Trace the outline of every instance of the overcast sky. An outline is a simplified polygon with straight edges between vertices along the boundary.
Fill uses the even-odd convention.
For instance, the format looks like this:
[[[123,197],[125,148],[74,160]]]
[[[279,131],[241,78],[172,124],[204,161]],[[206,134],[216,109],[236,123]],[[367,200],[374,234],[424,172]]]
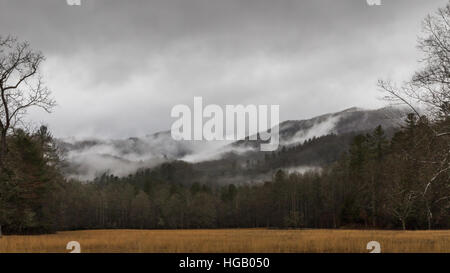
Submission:
[[[171,107],[180,103],[192,105],[194,96],[203,96],[205,104],[279,104],[281,120],[307,118],[352,107],[376,108],[384,105],[376,84],[379,78],[403,81],[418,66],[416,42],[422,18],[445,4],[447,0],[382,0],[383,6],[368,6],[365,0],[147,0],[82,0],[82,6],[68,6],[65,0],[0,0],[0,35],[12,34],[30,42],[34,48],[42,51],[47,59],[43,68],[44,77],[58,104],[53,113],[49,115],[39,111],[30,111],[31,117],[35,122],[48,124],[56,136],[119,138],[144,135],[169,129],[174,120],[170,116]]]

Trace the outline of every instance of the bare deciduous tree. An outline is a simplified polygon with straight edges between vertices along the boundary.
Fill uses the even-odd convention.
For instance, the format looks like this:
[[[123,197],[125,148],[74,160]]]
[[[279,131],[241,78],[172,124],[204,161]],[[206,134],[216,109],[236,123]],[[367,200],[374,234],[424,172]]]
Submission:
[[[41,76],[39,72],[41,65],[45,58],[41,53],[31,49],[28,42],[19,42],[16,37],[8,36],[4,38],[0,36],[0,169],[3,167],[8,148],[7,143],[7,134],[21,122],[27,110],[31,107],[40,107],[49,113],[54,105],[55,107],[55,101],[50,97],[51,93],[44,84]]]
[[[379,86],[387,93],[386,100],[405,104],[420,118],[421,114],[417,106],[424,106],[429,114],[428,118],[436,122],[428,123],[430,131],[432,131],[434,136],[428,140],[432,143],[438,140],[447,144],[442,148],[442,153],[434,161],[436,162],[430,162],[430,168],[433,169],[433,174],[427,181],[423,181],[423,186],[421,194],[427,205],[428,215],[428,224],[431,229],[432,214],[429,206],[437,200],[430,200],[429,193],[430,189],[436,181],[441,180],[446,181],[447,185],[443,185],[450,188],[448,176],[450,169],[450,59],[450,3],[444,8],[440,8],[435,14],[427,16],[423,22],[423,37],[419,38],[418,47],[424,55],[420,62],[424,65],[413,76],[411,80],[399,88],[388,81],[379,81]],[[444,193],[438,200],[448,200],[450,197]]]
[[[450,113],[450,4],[443,8],[439,9],[436,14],[427,16],[423,22],[423,30],[424,36],[419,38],[418,45],[423,54],[421,62],[423,64],[422,68],[415,73],[410,81],[406,83],[399,89],[389,81],[379,81],[379,85],[387,94],[386,99],[391,101],[403,103],[409,106],[415,114],[420,115],[415,105],[421,104],[427,107],[435,117],[444,118],[448,118]],[[446,132],[440,132],[439,136],[450,134],[450,131]]]

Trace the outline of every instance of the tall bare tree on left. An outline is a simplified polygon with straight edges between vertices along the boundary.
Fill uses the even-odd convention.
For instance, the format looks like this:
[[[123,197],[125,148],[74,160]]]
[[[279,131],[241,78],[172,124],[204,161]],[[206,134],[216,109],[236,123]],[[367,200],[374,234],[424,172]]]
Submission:
[[[43,82],[40,72],[41,65],[45,59],[41,52],[33,50],[28,42],[22,42],[13,36],[0,37],[0,171],[4,168],[8,150],[7,137],[11,130],[21,123],[25,114],[30,107],[38,107],[43,109],[48,112],[55,106],[55,102],[51,97],[51,93]]]

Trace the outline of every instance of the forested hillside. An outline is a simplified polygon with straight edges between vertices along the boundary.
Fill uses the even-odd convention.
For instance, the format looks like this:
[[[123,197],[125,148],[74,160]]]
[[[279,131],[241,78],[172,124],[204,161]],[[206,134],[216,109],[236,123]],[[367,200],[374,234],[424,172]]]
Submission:
[[[386,138],[381,127],[376,128],[371,134],[359,135],[354,138],[348,152],[338,161],[319,172],[294,173],[289,175],[281,170],[265,182],[238,186],[231,184],[224,186],[216,185],[212,177],[208,185],[194,182],[198,173],[193,165],[182,162],[166,163],[157,168],[143,170],[124,178],[103,175],[88,185],[73,181],[65,183],[61,190],[61,201],[57,207],[61,214],[57,217],[59,228],[68,229],[91,228],[223,228],[228,227],[335,228],[349,227],[364,228],[398,228],[421,229],[450,227],[448,173],[435,177],[432,186],[426,186],[436,169],[424,160],[433,157],[437,160],[442,156],[439,152],[444,142],[437,141],[431,144],[423,141],[431,134],[425,118],[419,120],[410,114],[407,125],[390,140]],[[280,150],[278,157],[288,156],[289,152]]]
[[[105,172],[119,176],[125,176],[133,173],[142,168],[153,167],[162,163],[177,160],[194,163],[207,161],[209,165],[216,165],[225,164],[234,157],[238,161],[237,165],[247,164],[247,160],[253,165],[256,160],[260,160],[265,157],[264,153],[259,153],[261,141],[248,139],[232,142],[217,141],[212,143],[207,141],[177,141],[171,138],[170,130],[141,137],[133,137],[125,139],[100,139],[92,138],[78,140],[74,138],[59,139],[60,146],[64,152],[64,158],[67,164],[64,173],[69,177],[81,180],[91,180]],[[299,163],[306,165],[321,165],[337,159],[347,148],[351,134],[369,131],[381,124],[390,136],[393,130],[400,127],[409,110],[403,107],[384,107],[376,110],[355,108],[301,120],[289,120],[280,123],[279,128],[280,143],[286,150],[312,139],[334,134],[337,138],[327,138],[308,146],[306,150],[293,156],[303,158],[292,162],[294,168]],[[280,167],[291,163],[287,162],[283,164],[271,165],[269,169]],[[236,183],[241,183],[243,179],[239,179]],[[335,145],[338,141],[343,146]],[[262,171],[267,171],[266,165]],[[209,164],[212,160],[216,163]]]

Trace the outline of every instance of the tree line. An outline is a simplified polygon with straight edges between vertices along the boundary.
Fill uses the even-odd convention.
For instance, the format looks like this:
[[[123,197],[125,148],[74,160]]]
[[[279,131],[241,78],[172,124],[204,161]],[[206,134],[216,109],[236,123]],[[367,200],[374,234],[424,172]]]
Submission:
[[[385,136],[383,129],[379,127],[370,133],[355,136],[348,151],[337,161],[319,171],[289,174],[281,169],[276,172],[271,179],[263,183],[236,185],[232,184],[226,185],[191,183],[184,183],[182,177],[195,176],[189,163],[181,162],[165,163],[156,168],[144,169],[126,177],[105,174],[88,183],[64,179],[58,172],[59,164],[57,151],[51,136],[44,126],[32,135],[19,130],[10,140],[12,152],[23,165],[14,170],[15,175],[24,179],[9,179],[7,184],[3,183],[2,193],[8,193],[8,198],[3,198],[0,211],[5,232],[18,233],[36,233],[60,230],[118,228],[136,228],[143,229],[166,228],[173,229],[190,228],[352,228],[409,229],[439,229],[450,228],[450,193],[448,171],[437,175],[439,168],[428,163],[431,159],[439,161],[443,155],[439,151],[449,143],[442,141],[426,141],[433,138],[428,118],[417,119],[412,113],[407,119],[403,128],[390,139]]]
[[[430,135],[426,118],[419,120],[410,115],[406,126],[390,139],[386,138],[381,127],[376,128],[372,133],[355,136],[348,152],[338,161],[318,172],[296,173],[289,174],[280,169],[274,175],[272,179],[263,183],[242,185],[186,184],[178,176],[175,181],[171,177],[174,173],[191,174],[188,163],[180,162],[166,163],[155,169],[145,169],[127,177],[120,177],[104,174],[91,183],[82,183],[75,181],[65,181],[59,187],[59,191],[51,206],[57,212],[54,218],[57,229],[128,228],[239,228],[269,227],[276,228],[373,228],[396,229],[437,229],[450,227],[450,190],[448,186],[448,173],[440,175],[428,187],[428,182],[436,171],[424,161],[432,156],[439,157],[438,152],[445,143],[436,142],[431,146],[423,140]]]

